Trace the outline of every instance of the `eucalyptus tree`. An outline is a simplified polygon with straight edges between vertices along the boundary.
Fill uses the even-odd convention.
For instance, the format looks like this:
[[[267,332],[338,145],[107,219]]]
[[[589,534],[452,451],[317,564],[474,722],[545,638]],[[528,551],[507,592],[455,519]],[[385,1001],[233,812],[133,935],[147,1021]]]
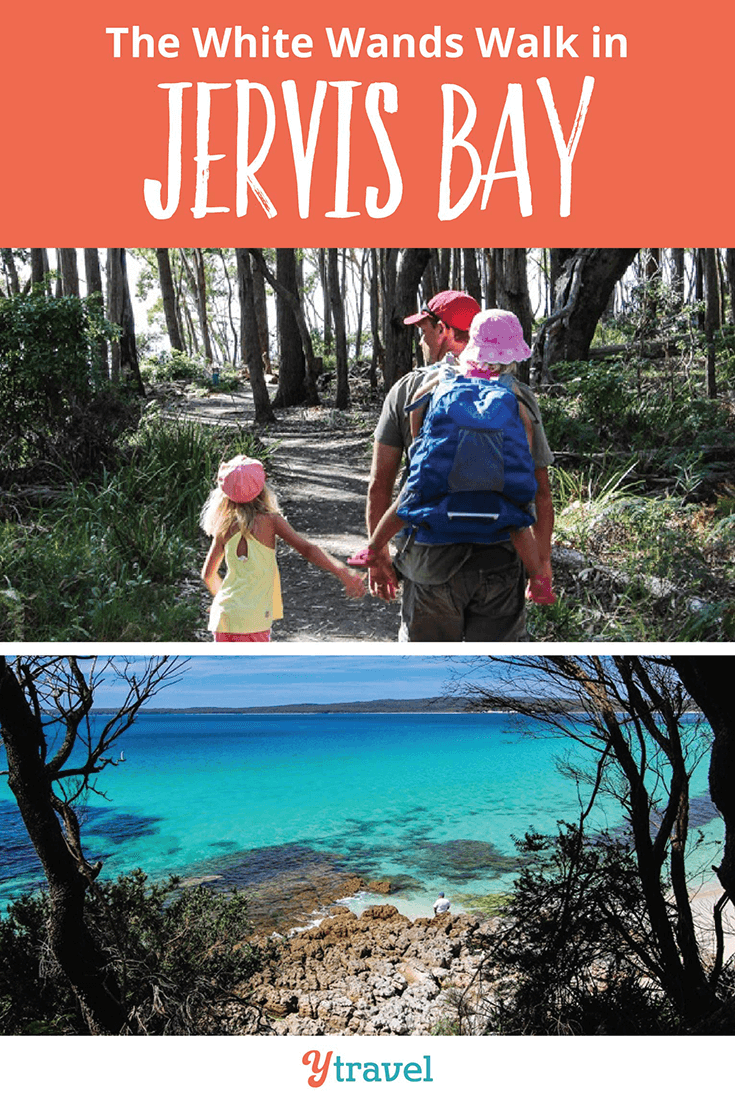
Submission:
[[[329,287],[329,303],[334,324],[337,380],[335,403],[336,408],[341,409],[347,408],[349,401],[349,390],[345,312],[344,300],[339,278],[338,249],[327,249],[328,257]]]
[[[77,256],[77,250],[73,248],[62,248],[57,250],[62,296],[68,296],[79,297],[80,289]]]
[[[174,283],[169,250],[165,248],[156,248],[156,256],[158,275],[167,333],[171,349],[182,352],[185,350],[180,327],[177,306],[177,297]]]
[[[728,995],[718,987],[722,972],[722,929],[718,919],[725,897],[715,907],[711,925],[720,942],[714,959],[707,960],[699,948],[691,902],[688,865],[692,774],[697,762],[712,752],[713,736],[692,713],[689,684],[702,700],[716,682],[725,687],[735,670],[735,657],[727,657],[708,668],[706,657],[691,667],[677,665],[677,658],[630,656],[523,657],[468,660],[473,672],[459,679],[458,690],[475,708],[512,711],[530,720],[529,734],[560,734],[585,748],[590,766],[567,760],[563,769],[580,788],[580,817],[572,849],[567,848],[559,867],[571,860],[582,873],[566,903],[545,914],[547,933],[558,950],[564,937],[582,937],[580,922],[593,922],[586,910],[585,890],[592,891],[595,878],[614,849],[622,859],[620,835],[609,842],[587,829],[591,809],[604,795],[618,802],[628,829],[631,862],[626,877],[636,876],[636,893],[629,893],[630,884],[607,877],[606,900],[598,896],[593,924],[583,936],[600,939],[600,953],[625,954],[629,975],[636,976],[639,992],[655,983],[688,1028],[696,1028],[717,1014],[732,1013]],[[729,809],[728,839],[719,878],[727,892],[732,882],[732,833],[735,784],[733,723],[724,704],[724,687],[714,696],[715,740],[723,752],[717,764],[717,803]],[[596,975],[604,977],[606,962],[600,956]],[[596,850],[600,855],[597,864],[583,855]],[[579,906],[576,923],[568,908]]]
[[[404,249],[385,249],[383,259],[383,336],[385,353],[384,378],[385,389],[389,390],[395,381],[412,369],[413,327],[404,325],[403,319],[416,311],[419,304],[418,293],[422,277],[431,257],[431,249],[408,248]]]
[[[2,248],[0,251],[0,257],[2,261],[2,266],[5,272],[8,290],[11,295],[20,294],[20,282],[13,249],[11,248]]]
[[[271,423],[276,421],[265,379],[264,368],[264,359],[261,347],[256,314],[253,267],[254,262],[248,250],[237,248],[236,253],[238,288],[240,308],[241,344],[243,359],[247,363],[251,389],[253,395],[256,423]]]
[[[715,364],[715,336],[717,331],[721,326],[721,309],[717,254],[716,249],[703,249],[703,262],[705,293],[705,319],[704,328],[707,351],[707,396],[713,399],[717,397],[717,386]]]
[[[102,772],[115,766],[115,742],[134,722],[141,708],[165,685],[175,683],[187,660],[153,656],[135,664],[123,658],[23,657],[12,663],[0,654],[0,730],[6,754],[8,783],[31,841],[43,867],[49,891],[48,944],[54,958],[71,985],[90,1033],[119,1033],[125,1022],[126,1010],[106,956],[86,917],[88,895],[93,892],[103,863],[89,861],[85,853],[77,810],[90,792],[98,792]],[[122,689],[121,704],[95,722],[91,714],[97,691],[104,680],[116,680]]]
[[[639,249],[577,249],[565,259],[554,288],[553,312],[542,324],[535,338],[531,368],[534,379],[545,378],[554,362],[587,360],[596,328],[615,286],[625,273],[638,253]]]
[[[118,248],[107,248],[107,318],[117,328],[118,336],[111,343],[111,374],[114,381],[130,378],[140,395],[144,395],[145,391],[140,373],[133,310],[127,274],[126,250]]]
[[[276,294],[277,309],[281,309],[285,324],[285,311],[290,310],[289,324],[283,331],[290,330],[291,324],[295,325],[301,340],[301,345],[305,362],[305,372],[301,380],[299,370],[294,367],[293,379],[289,379],[289,394],[299,392],[299,382],[303,387],[303,394],[300,399],[294,398],[281,404],[295,405],[304,400],[313,405],[320,403],[315,382],[321,367],[315,354],[310,331],[306,319],[302,300],[298,285],[298,267],[296,263],[296,250],[276,250],[282,254],[282,262],[288,283],[284,283],[279,277],[278,266],[275,274],[270,270],[262,249],[250,249],[249,251],[260,273]],[[279,392],[281,389],[281,381],[279,376]],[[283,346],[280,353],[283,357]],[[282,362],[281,372],[284,366]]]
[[[30,248],[31,277],[31,285],[32,289],[37,290],[45,287],[49,269],[47,249],[43,248]]]

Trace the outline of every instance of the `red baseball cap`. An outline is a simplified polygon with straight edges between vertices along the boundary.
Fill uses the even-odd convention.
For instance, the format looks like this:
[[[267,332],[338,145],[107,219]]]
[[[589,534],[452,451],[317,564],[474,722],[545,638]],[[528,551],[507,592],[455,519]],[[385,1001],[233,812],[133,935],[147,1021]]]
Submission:
[[[479,303],[471,296],[463,292],[449,290],[441,292],[433,297],[428,304],[422,307],[419,313],[404,318],[404,324],[409,325],[416,324],[428,318],[440,320],[449,327],[460,330],[468,330],[473,319],[481,310]]]

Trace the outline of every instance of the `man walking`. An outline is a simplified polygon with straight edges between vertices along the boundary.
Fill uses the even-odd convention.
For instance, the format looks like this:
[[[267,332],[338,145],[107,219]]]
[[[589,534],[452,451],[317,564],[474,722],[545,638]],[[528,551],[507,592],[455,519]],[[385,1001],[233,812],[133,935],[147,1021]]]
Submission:
[[[397,594],[397,575],[402,580],[400,642],[448,642],[521,641],[526,638],[524,569],[510,542],[491,544],[464,543],[429,545],[399,538],[394,570],[387,547],[370,569],[370,590],[387,601]],[[404,319],[405,324],[416,325],[421,331],[420,341],[425,365],[398,380],[386,397],[376,430],[367,504],[367,527],[370,534],[390,505],[402,458],[411,443],[410,423],[405,408],[423,384],[430,366],[442,363],[452,367],[469,340],[469,325],[481,308],[474,298],[462,292],[446,291],[435,296],[419,313]],[[533,424],[532,452],[537,482],[535,533],[545,570],[551,579],[550,557],[553,511],[547,468],[553,460],[534,396],[529,388],[515,380],[515,390],[529,410]]]

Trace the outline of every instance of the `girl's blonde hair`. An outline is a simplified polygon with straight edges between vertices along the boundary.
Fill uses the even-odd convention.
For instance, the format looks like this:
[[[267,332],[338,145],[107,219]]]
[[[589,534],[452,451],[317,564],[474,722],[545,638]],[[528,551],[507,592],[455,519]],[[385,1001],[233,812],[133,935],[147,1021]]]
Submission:
[[[250,502],[236,503],[226,495],[218,485],[210,493],[201,511],[200,518],[200,525],[207,535],[214,538],[226,538],[236,523],[242,537],[247,537],[251,531],[256,515],[279,513],[278,503],[274,493],[266,484],[258,496]]]

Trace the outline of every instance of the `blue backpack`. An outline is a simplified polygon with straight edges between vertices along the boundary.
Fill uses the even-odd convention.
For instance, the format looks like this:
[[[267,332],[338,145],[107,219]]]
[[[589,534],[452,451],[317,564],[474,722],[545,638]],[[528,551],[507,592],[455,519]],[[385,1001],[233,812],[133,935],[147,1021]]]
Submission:
[[[439,384],[431,395],[422,430],[409,451],[409,470],[398,509],[417,543],[431,544],[468,543],[493,543],[507,540],[509,529],[533,525],[533,516],[523,508],[535,498],[537,487],[534,465],[510,376],[489,380],[457,376]],[[406,409],[421,405],[428,396]]]

